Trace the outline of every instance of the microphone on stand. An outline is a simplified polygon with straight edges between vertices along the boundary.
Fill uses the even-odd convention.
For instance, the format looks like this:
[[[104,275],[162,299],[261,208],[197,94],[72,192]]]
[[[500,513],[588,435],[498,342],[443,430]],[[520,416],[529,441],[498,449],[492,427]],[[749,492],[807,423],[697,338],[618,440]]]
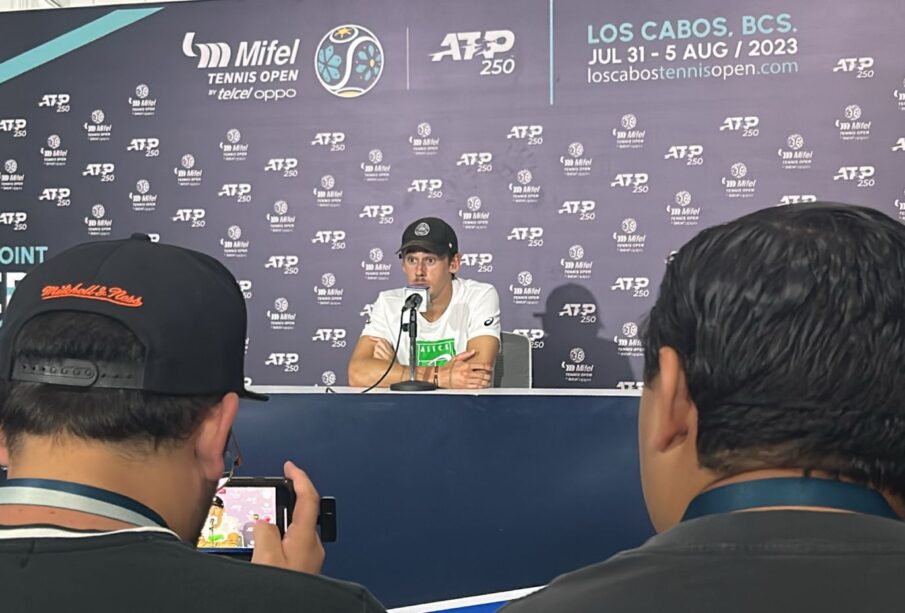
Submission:
[[[415,285],[405,287],[405,300],[402,308],[403,314],[407,309],[409,313],[409,320],[407,324],[403,324],[403,331],[408,331],[410,343],[409,360],[410,364],[409,369],[410,377],[408,381],[403,381],[391,384],[390,389],[394,391],[431,391],[436,390],[437,386],[430,382],[416,380],[417,346],[416,342],[417,334],[417,313],[426,312],[429,305],[430,295],[428,286]]]
[[[424,285],[411,285],[406,287],[404,291],[405,301],[403,307],[403,311],[409,309],[415,309],[420,313],[426,313],[430,304],[430,296],[429,287]]]
[[[418,293],[411,293],[406,299],[403,306],[403,310],[414,309],[418,310],[420,306],[423,302],[422,296]]]

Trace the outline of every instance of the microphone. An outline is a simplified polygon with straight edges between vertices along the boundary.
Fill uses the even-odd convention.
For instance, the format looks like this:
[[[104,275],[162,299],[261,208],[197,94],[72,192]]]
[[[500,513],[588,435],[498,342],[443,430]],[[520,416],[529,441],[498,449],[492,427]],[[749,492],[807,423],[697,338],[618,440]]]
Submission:
[[[403,308],[404,310],[411,309],[416,309],[422,304],[423,300],[420,294],[416,293],[411,293],[406,299]]]
[[[404,291],[405,299],[403,307],[403,311],[405,310],[414,309],[421,313],[425,313],[428,309],[430,300],[429,287],[420,285],[406,286]]]

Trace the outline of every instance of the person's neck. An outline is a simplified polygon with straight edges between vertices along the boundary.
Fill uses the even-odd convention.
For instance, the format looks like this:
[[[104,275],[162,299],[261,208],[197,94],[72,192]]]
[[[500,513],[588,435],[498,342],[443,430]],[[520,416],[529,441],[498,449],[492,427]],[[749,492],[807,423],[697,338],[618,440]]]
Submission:
[[[750,481],[777,478],[800,478],[805,477],[804,471],[799,469],[765,469],[745,472],[725,477],[717,477],[701,491],[701,493],[728,485]],[[905,501],[899,496],[885,490],[878,490],[896,514],[905,520]],[[743,512],[752,512],[778,510],[799,510],[837,512],[847,512],[831,508],[804,506],[784,506],[782,507],[761,507],[750,509]],[[839,479],[829,474],[818,471],[813,471],[808,475],[808,478],[834,480],[850,482],[844,479]]]
[[[451,302],[453,291],[454,278],[452,279],[443,292],[437,297],[431,296],[430,304],[423,316],[428,322],[433,322],[439,319],[445,312]]]
[[[116,493],[137,501],[159,514],[171,529],[185,539],[189,530],[186,501],[198,496],[191,491],[185,478],[185,460],[180,458],[189,451],[182,448],[128,454],[112,445],[90,442],[69,437],[29,437],[11,460],[7,475],[9,479],[27,478],[56,480],[86,485]],[[86,512],[29,505],[0,505],[0,525],[50,524],[68,528],[94,530],[112,530],[135,527],[124,522],[98,516]]]

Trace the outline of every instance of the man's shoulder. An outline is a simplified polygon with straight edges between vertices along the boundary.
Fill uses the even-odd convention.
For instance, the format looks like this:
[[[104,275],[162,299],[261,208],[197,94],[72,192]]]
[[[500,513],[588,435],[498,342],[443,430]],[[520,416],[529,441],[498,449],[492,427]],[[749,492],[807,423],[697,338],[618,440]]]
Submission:
[[[772,575],[771,591],[756,591],[734,609],[739,612],[771,610],[772,594],[782,594],[797,605],[815,599],[816,585],[847,585],[849,577],[856,573],[874,577],[857,588],[846,589],[842,596],[870,594],[886,603],[894,591],[897,600],[905,596],[905,587],[889,578],[898,575],[905,560],[905,526],[898,522],[856,514],[788,511],[784,512],[722,514],[689,521],[658,535],[640,547],[619,553],[607,560],[558,577],[549,586],[506,607],[502,613],[530,613],[546,611],[573,613],[602,610],[645,611],[659,608],[676,611],[717,610],[716,605],[751,588],[751,577]],[[819,594],[826,602],[812,610],[834,611],[851,609],[834,607],[830,596]]]
[[[285,607],[289,610],[321,613],[325,611],[370,613],[383,610],[367,589],[359,585],[314,575],[258,565],[218,554],[203,553],[173,538],[158,535],[113,533],[106,535],[45,539],[39,553],[31,554],[41,557],[42,579],[46,584],[55,585],[61,594],[80,590],[102,594],[104,586],[117,585],[117,592],[97,601],[95,611],[106,611],[118,600],[118,593],[145,593],[146,586],[158,583],[166,587],[144,596],[145,604],[137,610],[189,610],[201,611],[212,610],[259,610],[265,607]],[[0,541],[0,570],[4,580],[16,581],[18,563],[6,555],[28,545],[33,539]],[[21,580],[28,580],[28,574],[23,569]]]
[[[644,563],[643,547],[619,553],[605,561],[559,576],[543,589],[508,605],[503,609],[502,613],[530,613],[546,611],[560,611],[566,613],[595,610],[618,609],[618,605],[632,600],[631,595],[640,585],[650,583],[653,587],[654,582],[645,579],[645,575],[650,576],[651,568]]]
[[[395,289],[384,290],[379,293],[377,299],[377,303],[382,303],[391,305],[402,304],[405,298],[405,288],[393,288]]]
[[[459,289],[457,298],[463,302],[467,302],[476,299],[489,295],[494,295],[497,293],[495,288],[492,284],[475,280],[460,278],[456,278],[454,282],[458,284]]]
[[[203,553],[176,543],[158,542],[153,549],[139,546],[134,554],[137,559],[146,555],[152,565],[165,557],[170,558],[180,567],[186,569],[187,580],[195,584],[201,580],[222,585],[228,584],[254,586],[261,601],[284,600],[298,604],[298,598],[305,597],[309,603],[321,601],[334,604],[358,602],[371,597],[366,588],[357,584],[337,580],[322,576],[292,571],[256,564],[219,554]]]

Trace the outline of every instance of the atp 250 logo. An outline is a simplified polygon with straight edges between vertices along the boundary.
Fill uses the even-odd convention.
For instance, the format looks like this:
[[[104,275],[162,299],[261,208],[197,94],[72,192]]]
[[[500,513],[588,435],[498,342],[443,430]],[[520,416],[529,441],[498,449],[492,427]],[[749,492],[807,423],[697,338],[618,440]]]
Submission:
[[[515,44],[515,34],[510,30],[487,30],[489,31],[453,32],[447,33],[440,44],[442,50],[431,54],[431,62],[439,62],[448,59],[454,62],[470,61],[478,57],[482,58],[480,75],[485,76],[508,75],[514,73],[516,66],[515,57],[511,54],[504,57],[498,57],[512,50]]]

